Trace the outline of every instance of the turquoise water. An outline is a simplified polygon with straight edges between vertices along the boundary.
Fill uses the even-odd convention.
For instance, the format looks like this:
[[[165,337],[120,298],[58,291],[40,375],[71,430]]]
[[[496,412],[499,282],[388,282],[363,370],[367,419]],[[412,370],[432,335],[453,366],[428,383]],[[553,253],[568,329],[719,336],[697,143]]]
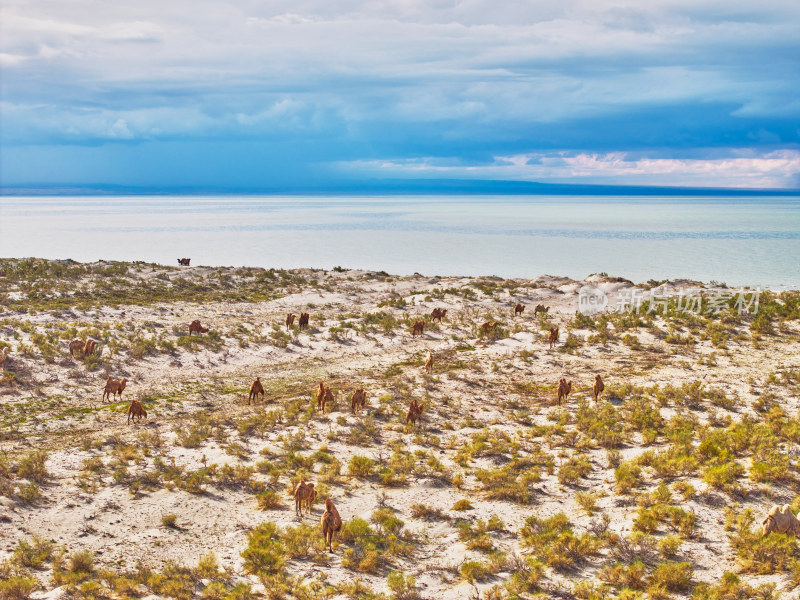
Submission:
[[[0,197],[0,257],[39,256],[49,258],[141,260],[175,265],[178,257],[192,257],[192,265],[242,265],[276,267],[368,268],[399,274],[533,276],[549,274],[581,278],[599,271],[635,280],[685,278],[773,288],[800,287],[800,197],[632,197],[578,196],[280,197]]]

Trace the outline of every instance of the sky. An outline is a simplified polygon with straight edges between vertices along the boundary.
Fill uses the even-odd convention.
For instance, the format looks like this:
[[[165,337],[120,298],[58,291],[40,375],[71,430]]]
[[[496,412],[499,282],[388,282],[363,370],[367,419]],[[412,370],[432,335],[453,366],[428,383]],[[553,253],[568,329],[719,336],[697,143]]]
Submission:
[[[212,0],[3,0],[0,10],[0,186],[131,186],[142,189],[291,190],[423,180],[492,180],[571,184],[800,189],[800,4],[797,0],[551,0],[504,2],[481,0],[290,0],[225,2]]]

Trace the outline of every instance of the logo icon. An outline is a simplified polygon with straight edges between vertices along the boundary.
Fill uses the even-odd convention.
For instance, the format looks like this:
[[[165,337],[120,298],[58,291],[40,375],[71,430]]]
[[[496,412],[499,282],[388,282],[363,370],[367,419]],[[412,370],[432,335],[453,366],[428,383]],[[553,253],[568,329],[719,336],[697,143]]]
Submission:
[[[589,315],[596,314],[603,311],[608,306],[608,296],[601,290],[591,286],[584,286],[580,288],[578,296],[578,312],[582,314]]]

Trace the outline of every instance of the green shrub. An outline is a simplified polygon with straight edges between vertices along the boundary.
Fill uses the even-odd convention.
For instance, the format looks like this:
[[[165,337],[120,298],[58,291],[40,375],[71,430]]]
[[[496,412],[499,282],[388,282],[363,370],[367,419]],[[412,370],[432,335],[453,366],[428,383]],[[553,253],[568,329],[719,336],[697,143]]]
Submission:
[[[352,457],[348,464],[348,474],[351,476],[364,478],[372,476],[375,470],[375,461],[367,457],[358,455]]]
[[[485,564],[479,561],[472,560],[463,562],[459,570],[459,571],[462,578],[471,583],[482,581],[484,579],[490,574]]]
[[[641,478],[641,469],[635,460],[622,462],[615,470],[616,488],[618,493],[623,494],[629,493],[633,487],[639,485]]]
[[[20,460],[17,473],[19,477],[25,479],[38,483],[45,483],[50,477],[45,465],[49,454],[43,450],[38,450],[28,454]]]
[[[162,516],[161,522],[164,527],[177,529],[177,516],[171,513],[170,514],[166,514]]]
[[[280,508],[283,506],[280,495],[278,492],[272,489],[267,489],[260,492],[256,495],[257,501],[257,505],[260,510],[272,510]]]
[[[16,561],[24,567],[36,569],[42,569],[45,563],[51,560],[55,551],[55,544],[41,537],[35,536],[29,542],[22,540],[19,541],[13,555]]]
[[[260,577],[279,575],[285,573],[286,559],[286,551],[277,526],[270,522],[264,522],[251,530],[247,535],[248,541],[248,546],[241,554],[244,560],[244,568],[247,573],[254,574]]]
[[[648,581],[648,587],[657,589],[662,588],[670,592],[674,593],[678,592],[682,593],[690,590],[693,571],[690,562],[665,562],[658,565],[652,573]]]
[[[569,459],[559,468],[558,477],[559,482],[565,485],[572,485],[576,483],[581,479],[587,476],[592,470],[592,466],[590,460],[585,456],[577,456]]]
[[[598,552],[602,545],[598,539],[587,533],[575,535],[568,518],[564,513],[559,513],[547,519],[541,519],[535,516],[529,517],[520,531],[523,545],[529,547],[534,555],[545,564],[559,571],[570,568],[576,563]]]
[[[416,580],[412,575],[406,575],[400,571],[391,571],[387,577],[387,586],[390,591],[390,600],[416,600],[421,597],[417,589]]]
[[[748,600],[756,598],[760,600],[777,600],[780,595],[775,589],[775,583],[766,583],[755,588],[742,581],[735,573],[725,572],[718,584],[699,583],[695,588],[691,596],[691,600]]]
[[[741,476],[744,472],[744,467],[736,462],[730,462],[723,464],[709,467],[706,471],[703,477],[704,481],[713,487],[720,489],[729,489],[736,481],[737,477]]]
[[[40,586],[38,580],[34,577],[23,575],[14,575],[5,580],[0,580],[0,600],[28,600],[33,592],[37,590]]]
[[[455,511],[462,511],[473,510],[474,506],[466,499],[461,499],[456,502],[451,509]]]

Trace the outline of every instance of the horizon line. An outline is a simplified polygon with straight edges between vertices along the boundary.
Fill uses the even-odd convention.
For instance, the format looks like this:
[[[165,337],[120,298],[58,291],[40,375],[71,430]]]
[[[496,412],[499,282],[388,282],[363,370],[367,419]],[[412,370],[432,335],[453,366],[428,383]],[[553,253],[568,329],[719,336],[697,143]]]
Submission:
[[[240,196],[244,195],[309,196],[376,195],[386,196],[407,195],[663,195],[682,195],[789,196],[800,195],[800,188],[765,188],[623,185],[556,183],[544,183],[514,180],[414,179],[372,181],[364,184],[341,182],[327,185],[297,186],[293,185],[248,187],[223,186],[139,186],[100,183],[80,184],[28,184],[0,185],[0,196]]]

